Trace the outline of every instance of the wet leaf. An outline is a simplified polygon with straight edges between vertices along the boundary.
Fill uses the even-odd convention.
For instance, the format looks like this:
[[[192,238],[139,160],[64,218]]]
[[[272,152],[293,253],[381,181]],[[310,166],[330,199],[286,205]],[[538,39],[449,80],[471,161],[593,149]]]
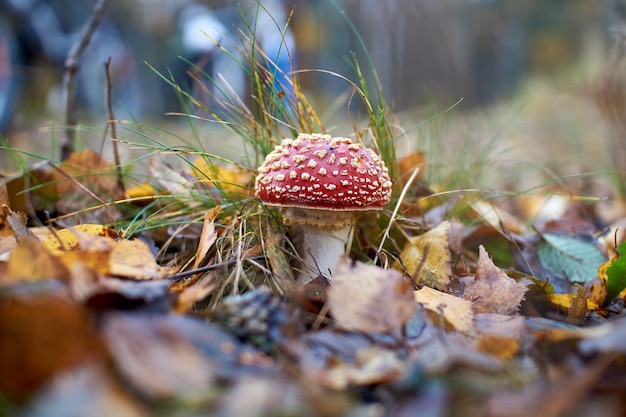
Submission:
[[[418,283],[422,283],[430,287],[443,291],[448,291],[448,285],[452,274],[450,266],[451,255],[449,250],[448,235],[451,225],[449,221],[442,221],[438,226],[419,236],[410,239],[401,252],[400,257],[402,264],[396,262],[393,269],[404,270]]]
[[[482,245],[479,248],[479,259],[474,280],[470,280],[466,285],[463,292],[463,298],[472,302],[475,313],[492,313],[508,315],[515,314],[518,309],[520,304],[523,299],[530,281],[522,280],[519,282],[510,277],[503,271],[495,265]]]
[[[416,310],[416,305],[412,292],[412,286],[398,271],[388,270],[358,262],[353,266],[349,265],[349,260],[344,257],[337,265],[335,273],[332,278],[332,283],[327,293],[331,314],[342,329],[366,332],[398,332]]]
[[[592,244],[580,239],[570,236],[545,233],[541,235],[541,239],[537,245],[537,253],[543,265],[564,276],[572,283],[586,283],[591,281],[597,277],[597,272],[600,265],[606,260],[603,254]]]

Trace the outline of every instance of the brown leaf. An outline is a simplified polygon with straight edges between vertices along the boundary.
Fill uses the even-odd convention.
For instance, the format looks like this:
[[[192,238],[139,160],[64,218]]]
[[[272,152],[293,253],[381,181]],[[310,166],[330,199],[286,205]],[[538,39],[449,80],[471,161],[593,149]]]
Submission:
[[[205,390],[215,378],[216,366],[205,358],[183,331],[188,324],[187,318],[160,315],[134,314],[109,314],[104,321],[104,337],[112,353],[115,365],[125,378],[136,388],[149,396],[169,398],[180,395],[188,395]],[[226,345],[215,348],[227,349]]]
[[[89,314],[83,307],[53,295],[32,295],[34,296],[6,297],[0,303],[0,392],[12,401],[22,401],[56,375],[68,371],[72,368],[94,361],[100,361],[105,357],[104,348],[92,324]]]
[[[462,297],[473,302],[473,310],[477,313],[494,313],[498,314],[511,315],[516,313],[527,289],[528,282],[526,280],[516,281],[495,265],[482,245],[479,248],[479,259],[474,280],[466,284]]]
[[[389,383],[396,381],[402,377],[406,370],[406,364],[398,358],[394,352],[377,346],[373,346],[368,348],[357,350],[354,363],[337,362],[331,363],[327,369],[317,375],[319,382],[326,386],[336,390],[343,390],[350,386],[365,386],[375,384]]]
[[[487,313],[480,313],[475,316],[475,326],[479,334],[477,345],[478,350],[504,360],[511,359],[519,350],[520,341],[525,331],[524,318],[521,316],[512,316]]]
[[[455,296],[425,286],[414,292],[414,297],[416,301],[423,305],[425,309],[429,312],[433,322],[439,325],[441,317],[445,320],[445,324],[462,333],[471,334],[474,328],[474,314],[472,310],[472,306],[470,302]]]
[[[448,235],[451,225],[449,221],[444,221],[428,232],[409,240],[400,255],[402,265],[397,262],[394,265],[394,269],[402,270],[403,269],[418,283],[422,283],[430,287],[435,288],[441,291],[448,291],[448,286],[452,274],[450,266],[451,255],[449,250]]]
[[[397,271],[384,269],[358,262],[353,267],[345,256],[338,263],[332,280],[332,284],[327,292],[328,302],[332,315],[342,329],[366,332],[389,332],[398,331],[407,321],[416,310],[416,305],[412,292],[412,285]]]
[[[220,210],[219,205],[206,211],[204,215],[203,226],[198,246],[195,257],[194,269],[198,268],[203,263],[208,252],[217,239],[217,234],[214,222]]]

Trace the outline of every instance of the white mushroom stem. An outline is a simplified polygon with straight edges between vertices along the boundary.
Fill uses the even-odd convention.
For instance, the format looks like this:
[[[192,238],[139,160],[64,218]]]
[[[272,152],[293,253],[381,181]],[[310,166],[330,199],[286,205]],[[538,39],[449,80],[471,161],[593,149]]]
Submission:
[[[303,262],[300,266],[300,271],[297,276],[297,282],[302,286],[321,274],[332,279],[332,274],[338,261],[346,252],[346,248],[352,227],[352,216],[348,213],[317,210],[310,210],[289,208],[286,213],[285,220],[294,235],[294,244]]]

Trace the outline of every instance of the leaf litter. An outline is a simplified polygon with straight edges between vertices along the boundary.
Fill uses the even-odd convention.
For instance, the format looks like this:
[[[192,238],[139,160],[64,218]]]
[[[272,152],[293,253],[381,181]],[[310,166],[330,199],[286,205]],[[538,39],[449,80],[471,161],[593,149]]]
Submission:
[[[408,237],[391,269],[343,257],[331,277],[319,277],[302,289],[295,286],[289,258],[289,241],[276,225],[265,226],[262,240],[238,253],[224,238],[224,231],[238,228],[238,220],[217,206],[204,211],[196,236],[190,232],[189,261],[159,262],[152,239],[172,239],[172,230],[130,239],[98,222],[42,231],[27,225],[27,217],[3,206],[2,216],[3,259],[0,269],[0,389],[11,404],[37,416],[54,401],[61,410],[83,397],[105,404],[107,414],[142,416],[158,411],[165,403],[178,413],[188,409],[221,415],[252,414],[345,415],[375,408],[416,413],[427,402],[441,413],[504,415],[513,404],[523,413],[554,415],[574,409],[578,402],[593,398],[608,371],[613,376],[616,355],[624,355],[621,321],[604,319],[619,304],[623,281],[620,256],[606,262],[596,245],[581,239],[543,232],[538,239],[517,235],[522,229],[513,217],[498,223],[484,204],[481,208],[483,224],[511,236],[537,252],[520,270],[533,266],[555,270],[571,283],[572,292],[554,292],[548,279],[499,268],[482,244],[475,253],[463,247],[463,239],[450,244],[451,222],[445,219],[426,231]],[[222,295],[216,308],[206,308],[221,282],[230,282],[233,290]],[[476,237],[476,226],[455,222],[454,231]],[[556,395],[576,395],[579,401],[549,402]],[[550,360],[546,344],[569,360]],[[241,260],[224,263],[224,248]],[[260,279],[253,269],[264,266],[263,274],[276,280]],[[251,260],[263,252],[268,258],[266,264]],[[608,389],[604,395],[612,402],[616,391]],[[463,407],[444,399],[459,398]],[[546,243],[558,254],[544,252]],[[185,248],[183,240],[170,248]],[[185,186],[183,193],[193,193],[193,187]],[[185,268],[189,272],[171,280]],[[241,268],[248,258],[252,267]]]

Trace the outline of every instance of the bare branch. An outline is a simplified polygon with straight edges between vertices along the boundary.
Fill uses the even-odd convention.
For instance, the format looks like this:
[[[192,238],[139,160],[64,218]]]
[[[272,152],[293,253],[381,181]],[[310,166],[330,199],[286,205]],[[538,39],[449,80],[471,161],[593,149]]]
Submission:
[[[66,93],[66,137],[61,149],[61,156],[64,161],[74,150],[75,134],[75,128],[77,124],[76,107],[76,78],[78,71],[80,59],[88,45],[94,32],[98,26],[101,19],[105,12],[110,0],[98,0],[94,7],[93,13],[89,19],[84,25],[78,38],[71,48],[66,58],[65,62],[64,85]]]

